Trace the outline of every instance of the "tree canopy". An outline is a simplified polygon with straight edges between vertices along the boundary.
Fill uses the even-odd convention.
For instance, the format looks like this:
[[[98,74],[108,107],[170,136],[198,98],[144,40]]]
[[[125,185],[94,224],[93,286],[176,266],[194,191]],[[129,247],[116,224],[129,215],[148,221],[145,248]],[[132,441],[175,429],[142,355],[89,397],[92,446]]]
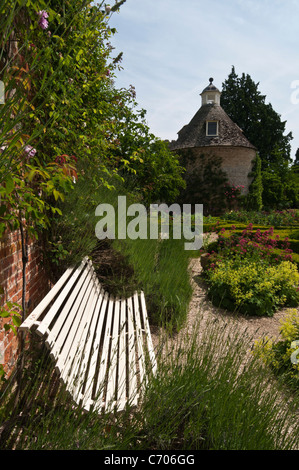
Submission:
[[[263,188],[262,197],[259,195],[258,207],[266,209],[280,209],[290,207],[297,207],[298,203],[299,188],[298,183],[291,168],[292,161],[291,154],[291,141],[293,137],[291,131],[286,135],[286,121],[282,121],[280,115],[275,111],[270,103],[266,103],[266,96],[259,91],[259,83],[255,83],[249,74],[243,73],[238,77],[234,65],[228,77],[224,82],[221,103],[223,108],[230,117],[242,130],[247,138],[257,149],[260,161],[261,180],[253,183],[251,190],[255,193],[257,187]],[[249,204],[253,204],[251,198]]]
[[[223,89],[221,99],[221,103],[223,108],[234,122],[241,128],[247,138],[258,150],[262,163],[262,169],[270,168],[272,164],[277,164],[277,154],[279,153],[283,161],[289,164],[291,161],[291,147],[290,143],[293,138],[291,132],[285,135],[286,121],[282,121],[280,115],[275,111],[270,103],[266,103],[266,96],[261,93],[259,89],[259,83],[255,83],[249,74],[242,73],[242,75],[238,76],[233,65],[231,72],[223,84]]]

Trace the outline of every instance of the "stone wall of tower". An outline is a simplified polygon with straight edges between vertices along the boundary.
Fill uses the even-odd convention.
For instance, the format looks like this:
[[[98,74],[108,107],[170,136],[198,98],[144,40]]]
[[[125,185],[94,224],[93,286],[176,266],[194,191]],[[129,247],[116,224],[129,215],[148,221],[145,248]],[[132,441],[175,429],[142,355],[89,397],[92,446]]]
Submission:
[[[190,149],[189,148],[185,155],[192,155],[191,158],[187,158],[185,163],[186,167],[186,178],[188,181],[188,175],[192,174],[195,168],[199,167],[199,157],[203,154],[210,159],[217,157],[221,157],[222,163],[221,167],[226,174],[230,185],[235,186],[245,186],[242,190],[242,194],[247,195],[252,179],[248,176],[252,169],[253,161],[256,156],[256,151],[251,148],[226,146],[218,147],[201,147]]]

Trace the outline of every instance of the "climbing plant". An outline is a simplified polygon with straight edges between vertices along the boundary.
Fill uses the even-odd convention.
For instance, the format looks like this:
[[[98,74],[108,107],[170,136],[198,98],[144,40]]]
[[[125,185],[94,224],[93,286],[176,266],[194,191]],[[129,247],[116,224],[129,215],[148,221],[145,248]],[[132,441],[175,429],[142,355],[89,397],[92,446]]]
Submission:
[[[178,161],[169,151],[166,144],[151,134],[145,122],[145,110],[138,110],[134,88],[116,89],[114,82],[114,77],[121,64],[121,52],[113,56],[113,48],[110,42],[111,37],[116,31],[109,27],[109,19],[126,0],[118,1],[111,7],[102,1],[94,5],[85,0],[4,0],[0,6],[0,76],[5,88],[5,104],[0,105],[0,237],[8,230],[20,229],[22,238],[24,274],[27,260],[27,238],[32,237],[37,238],[42,233],[50,234],[48,227],[53,225],[64,209],[61,204],[75,188],[78,180],[83,179],[90,194],[95,194],[98,188],[103,185],[112,189],[115,174],[128,184],[138,196],[148,202],[159,198],[172,199],[183,184],[182,171]],[[25,304],[23,300],[23,317],[25,314]]]
[[[204,215],[217,215],[223,212],[227,207],[225,192],[227,192],[227,176],[220,166],[222,162],[221,157],[207,155],[203,153],[196,157],[191,151],[182,151],[180,154],[182,165],[187,167],[187,171],[185,176],[186,180],[186,189],[182,190],[179,199],[181,203],[198,204],[203,204]]]
[[[252,170],[248,176],[252,179],[252,181],[249,188],[249,192],[246,198],[246,205],[248,210],[262,211],[263,203],[262,195],[263,193],[263,185],[261,169],[261,159],[258,153],[257,153],[254,161]]]

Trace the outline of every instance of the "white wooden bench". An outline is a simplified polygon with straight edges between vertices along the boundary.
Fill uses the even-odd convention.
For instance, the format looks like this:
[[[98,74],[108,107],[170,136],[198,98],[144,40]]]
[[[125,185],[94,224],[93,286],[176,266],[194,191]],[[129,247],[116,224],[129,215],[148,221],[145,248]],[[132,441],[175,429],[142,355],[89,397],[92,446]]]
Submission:
[[[136,405],[142,389],[148,378],[148,373],[155,373],[157,366],[151,336],[143,291],[125,299],[112,297],[104,290],[99,282],[90,260],[85,258],[78,267],[68,269],[46,296],[20,326],[20,331],[31,331],[43,338],[58,371],[60,378],[76,403],[82,405],[86,410],[93,409],[99,412],[124,409],[127,403]]]

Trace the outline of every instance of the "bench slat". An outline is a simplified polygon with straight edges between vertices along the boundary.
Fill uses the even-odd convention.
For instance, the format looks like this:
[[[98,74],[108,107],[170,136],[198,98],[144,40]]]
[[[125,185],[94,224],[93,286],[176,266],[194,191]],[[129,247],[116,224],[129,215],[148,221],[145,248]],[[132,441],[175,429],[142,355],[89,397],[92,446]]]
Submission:
[[[94,322],[98,321],[95,330],[95,336],[92,343],[92,348],[90,358],[90,362],[86,382],[84,394],[82,397],[83,403],[83,407],[89,410],[89,409],[93,402],[92,397],[94,380],[96,373],[96,369],[100,350],[101,340],[104,325],[105,315],[109,297],[109,296],[106,292],[102,302],[98,301],[96,308],[97,312],[99,309],[99,314],[94,316]]]
[[[44,319],[41,322],[39,326],[36,331],[38,335],[42,336],[46,334],[50,325],[58,311],[65,299],[69,292],[73,287],[75,281],[76,281],[84,266],[80,265],[71,276],[66,285],[60,294],[57,298]]]
[[[68,278],[73,271],[73,268],[68,268],[63,275],[59,280],[52,288],[48,293],[32,312],[24,321],[19,328],[20,331],[28,331],[38,320],[48,306],[57,294]]]
[[[45,340],[46,345],[50,350],[55,344],[57,349],[59,343],[61,347],[61,335],[65,335],[69,329],[71,320],[69,318],[71,317],[70,313],[71,307],[74,312],[78,310],[77,309],[84,292],[84,287],[88,281],[88,267],[86,267],[79,280],[73,289],[58,318],[53,327]]]
[[[80,338],[80,342],[76,352],[78,359],[77,366],[73,368],[70,375],[67,380],[68,385],[66,389],[72,390],[73,395],[80,398],[81,391],[83,386],[85,382],[86,370],[89,362],[90,350],[91,345],[93,340],[97,317],[96,316],[96,310],[95,310],[97,302],[102,302],[103,298],[103,291],[98,295],[95,293],[90,296],[90,302],[87,307],[88,315],[87,320]]]
[[[78,311],[90,282],[89,269],[87,267],[79,282],[75,287],[70,297],[71,311],[69,308],[70,304],[66,305],[62,312],[57,321],[57,330],[55,329],[56,323],[52,330],[49,334],[46,340],[46,344],[50,349],[50,354],[55,361],[58,358],[65,340],[68,336],[72,334],[71,330],[74,322],[74,319]],[[71,303],[74,297],[75,301],[72,305]],[[60,323],[62,324],[62,328],[60,330]]]
[[[99,297],[96,292],[92,292],[89,299],[86,309],[87,314],[85,324],[81,325],[80,332],[80,337],[78,338],[78,342],[77,349],[75,353],[75,357],[77,357],[77,361],[73,366],[69,376],[67,378],[67,389],[71,391],[76,396],[77,396],[84,383],[86,368],[89,356],[89,352],[86,348],[86,343],[88,334],[94,335],[94,331],[89,330],[92,323],[92,317],[95,317],[94,312],[95,307],[97,300]]]
[[[138,396],[137,391],[137,379],[136,356],[136,351],[135,330],[134,317],[132,296],[127,299],[128,311],[128,385],[129,389],[128,394],[128,398],[133,405],[137,405]]]
[[[134,301],[134,309],[136,328],[136,333],[137,341],[136,341],[138,360],[139,365],[140,381],[142,385],[145,375],[145,360],[144,362],[145,357],[144,352],[143,341],[142,328],[140,318],[140,308],[139,304],[138,293],[136,292],[133,297]]]
[[[86,308],[86,304],[88,301],[92,288],[91,276],[88,272],[88,285],[86,290],[83,294],[82,300],[76,313],[74,316],[74,312],[71,312],[73,319],[71,327],[68,332],[66,339],[58,356],[58,359],[56,364],[56,368],[62,375],[64,378],[66,368],[70,365],[69,363],[73,358],[72,354],[76,349],[76,341],[77,335],[79,331],[79,327],[82,321],[84,321],[84,315],[87,315]]]
[[[106,403],[106,410],[108,410],[111,402],[115,400],[116,390],[116,372],[118,357],[118,346],[119,322],[120,302],[118,298],[114,301],[114,309],[113,322],[112,335],[111,333],[112,338],[110,352],[110,361],[108,365],[108,378],[107,382]]]
[[[90,320],[90,317],[93,312],[91,307],[95,304],[96,298],[96,294],[94,291],[93,278],[91,278],[88,294],[84,299],[84,301],[81,307],[83,311],[78,324],[74,335],[72,338],[72,342],[65,361],[63,365],[63,371],[61,371],[61,380],[68,384],[72,384],[78,370],[82,356],[82,349],[84,346],[84,339],[86,336],[88,329],[88,324]]]
[[[126,365],[127,361],[126,357],[127,353],[127,346],[126,342],[127,336],[126,328],[127,324],[126,313],[126,300],[122,299],[120,302],[120,321],[119,344],[118,368],[117,387],[117,401],[121,401],[126,399],[126,391],[127,373],[127,369]]]
[[[109,348],[111,336],[112,320],[114,308],[114,298],[110,296],[108,307],[105,332],[103,344],[98,377],[97,380],[95,392],[95,399],[94,404],[96,409],[103,407],[104,387],[104,382],[106,374],[108,362],[109,352]]]
[[[143,318],[145,334],[145,336],[147,343],[147,348],[149,353],[151,364],[151,368],[154,374],[156,372],[157,366],[152,339],[149,324],[146,306],[144,293],[142,292],[141,291],[140,297],[141,303],[141,307]]]

